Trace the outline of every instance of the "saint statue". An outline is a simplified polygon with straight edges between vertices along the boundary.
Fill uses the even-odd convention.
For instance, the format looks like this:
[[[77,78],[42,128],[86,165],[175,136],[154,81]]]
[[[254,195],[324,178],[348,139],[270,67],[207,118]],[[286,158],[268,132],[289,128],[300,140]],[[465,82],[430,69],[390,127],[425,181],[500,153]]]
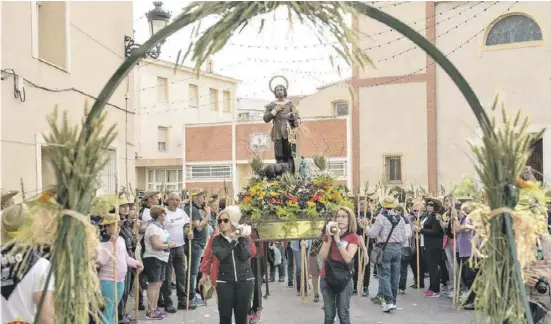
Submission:
[[[279,76],[275,76],[270,81],[269,87],[276,99],[269,104],[265,106],[265,112],[263,118],[266,123],[272,122],[273,126],[271,132],[271,138],[274,143],[274,148],[276,163],[275,170],[278,176],[286,171],[295,172],[296,144],[296,132],[300,122],[298,111],[292,102],[287,98],[288,82],[285,77]],[[282,78],[285,82],[285,85],[281,84],[272,89],[272,81],[278,77]]]

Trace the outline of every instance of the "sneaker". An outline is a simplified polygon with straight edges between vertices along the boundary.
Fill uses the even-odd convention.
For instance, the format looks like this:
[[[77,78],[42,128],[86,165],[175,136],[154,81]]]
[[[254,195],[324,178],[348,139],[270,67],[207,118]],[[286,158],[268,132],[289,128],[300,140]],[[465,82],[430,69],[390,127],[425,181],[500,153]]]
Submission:
[[[400,289],[399,292],[399,294],[404,295],[405,295],[405,289]]]
[[[371,298],[371,301],[375,304],[383,305],[382,304],[384,303],[384,299],[382,297],[378,296]]]
[[[368,290],[367,286],[366,288],[365,286],[363,289],[362,295],[363,297],[367,297],[369,293]]]
[[[395,310],[396,308],[397,307],[393,304],[391,304],[383,303],[382,306],[382,311],[388,313],[392,310]]]
[[[285,278],[279,278],[278,282],[279,281],[280,282],[284,282],[285,280]]]
[[[200,306],[204,306],[205,304],[203,300],[198,296],[196,295],[191,302],[191,305],[189,306],[193,305]]]
[[[474,310],[475,308],[475,307],[473,303],[470,303],[463,305],[463,309],[466,310]]]
[[[424,297],[435,298],[440,297],[440,293],[438,293],[430,291],[426,291],[424,294]]]
[[[143,303],[142,303],[138,305],[138,310],[143,311],[145,310],[145,305],[144,307]]]
[[[249,315],[249,324],[256,324],[260,322],[260,315],[257,313],[253,313]]]
[[[173,306],[175,305],[169,304],[171,305],[167,305],[165,308],[165,311],[168,313],[176,313],[177,311],[175,307]]]
[[[187,310],[188,308],[185,302],[185,301],[183,302],[179,302],[177,306],[177,309],[180,310]],[[189,310],[193,310],[197,308],[197,305],[194,305],[190,300]]]
[[[164,317],[160,315],[157,311],[154,311],[150,312],[146,312],[145,318],[148,320],[162,320]]]
[[[293,281],[289,281],[287,286],[290,288],[294,287],[293,286]]]
[[[159,309],[158,307],[156,310],[161,317],[162,315],[162,318],[168,317],[168,313]]]
[[[135,319],[129,315],[127,314],[120,319],[119,323],[122,324],[130,324],[135,323]]]

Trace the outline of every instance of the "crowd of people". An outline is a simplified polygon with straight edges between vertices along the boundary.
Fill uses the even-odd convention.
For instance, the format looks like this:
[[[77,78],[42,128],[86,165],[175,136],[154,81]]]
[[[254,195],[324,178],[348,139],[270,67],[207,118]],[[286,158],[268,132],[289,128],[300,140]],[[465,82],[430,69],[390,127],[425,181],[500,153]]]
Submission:
[[[356,293],[368,298],[371,276],[379,280],[378,293],[370,299],[373,303],[380,304],[383,312],[390,313],[397,309],[400,294],[405,294],[409,267],[414,275],[412,289],[424,289],[423,296],[427,298],[447,297],[455,300],[468,310],[474,309],[475,295],[470,289],[478,272],[467,262],[471,255],[473,229],[469,223],[469,204],[464,204],[467,200],[447,196],[442,199],[428,198],[401,203],[399,196],[388,196],[378,201],[360,200],[356,211],[340,205],[323,229],[318,239],[269,242],[258,242],[258,232],[243,220],[239,206],[228,206],[214,195],[207,200],[206,192],[200,190],[193,193],[191,201],[183,204],[180,194],[171,192],[161,204],[158,191],[145,193],[141,210],[136,204],[123,200],[118,201],[118,216],[113,213],[102,217],[91,217],[91,221],[98,226],[101,243],[93,257],[97,265],[100,289],[103,296],[102,323],[114,323],[117,315],[119,323],[134,323],[128,303],[135,282],[139,281],[138,306],[149,320],[160,320],[179,310],[192,310],[204,304],[216,292],[220,323],[252,324],[260,322],[261,283],[277,281],[297,288],[297,295],[303,294],[303,284],[311,286],[313,302],[323,302],[324,323],[333,324],[337,316],[342,324],[350,323],[350,299]],[[50,268],[47,258],[30,251],[33,260],[28,267],[28,274],[20,280],[9,268],[21,261],[3,258],[2,281],[2,315],[32,321],[44,287],[44,279]],[[15,204],[2,211],[2,244],[15,237],[30,215],[26,204]],[[39,323],[53,323],[53,280],[47,287]],[[547,239],[537,248],[544,258],[551,257],[551,242]],[[534,278],[529,278],[527,283],[532,299],[538,300],[538,290],[534,288]],[[533,303],[534,313],[545,314],[545,306]],[[307,278],[300,278],[304,273],[301,268],[305,263],[308,269]],[[173,305],[171,294],[176,290],[177,306]],[[307,249],[306,260],[302,260],[301,249]],[[547,214],[551,219],[551,202]]]

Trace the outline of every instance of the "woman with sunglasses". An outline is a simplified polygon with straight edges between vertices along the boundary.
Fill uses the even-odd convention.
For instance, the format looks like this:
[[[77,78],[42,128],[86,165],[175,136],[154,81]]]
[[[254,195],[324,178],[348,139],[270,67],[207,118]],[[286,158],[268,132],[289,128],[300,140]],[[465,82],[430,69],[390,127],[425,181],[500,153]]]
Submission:
[[[425,297],[440,297],[440,272],[439,265],[442,258],[442,248],[444,233],[439,221],[440,215],[436,213],[441,211],[442,204],[438,199],[428,198],[426,204],[426,217],[421,220],[420,226],[413,226],[413,230],[421,234],[420,240],[425,249],[426,265],[428,269],[429,273],[430,284],[429,289],[424,294]]]
[[[216,282],[216,288],[218,299],[218,309],[220,318],[219,324],[232,324],[232,312],[235,313],[235,324],[246,324],[249,306],[254,287],[254,278],[249,258],[254,255],[255,250],[249,239],[251,232],[251,227],[247,225],[238,225],[242,215],[238,206],[228,206],[218,215],[217,225],[219,234],[213,237],[212,242],[212,252],[219,262],[218,274]]]

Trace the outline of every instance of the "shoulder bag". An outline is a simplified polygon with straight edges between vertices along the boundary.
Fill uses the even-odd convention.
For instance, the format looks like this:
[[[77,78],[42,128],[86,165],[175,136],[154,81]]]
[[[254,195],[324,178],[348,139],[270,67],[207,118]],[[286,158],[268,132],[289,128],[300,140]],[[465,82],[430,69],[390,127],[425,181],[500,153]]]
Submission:
[[[385,215],[386,218],[391,222],[392,226],[391,230],[388,235],[385,242],[382,246],[377,246],[373,247],[373,248],[370,259],[372,264],[377,265],[383,264],[382,263],[383,255],[384,251],[393,232],[396,226],[398,225],[399,221],[397,222],[392,221],[389,216]]]
[[[352,278],[354,273],[353,264],[348,264],[342,261],[331,260],[331,257],[332,243],[331,243],[327,259],[325,262],[325,280],[326,282],[333,292],[338,293],[342,292]]]

